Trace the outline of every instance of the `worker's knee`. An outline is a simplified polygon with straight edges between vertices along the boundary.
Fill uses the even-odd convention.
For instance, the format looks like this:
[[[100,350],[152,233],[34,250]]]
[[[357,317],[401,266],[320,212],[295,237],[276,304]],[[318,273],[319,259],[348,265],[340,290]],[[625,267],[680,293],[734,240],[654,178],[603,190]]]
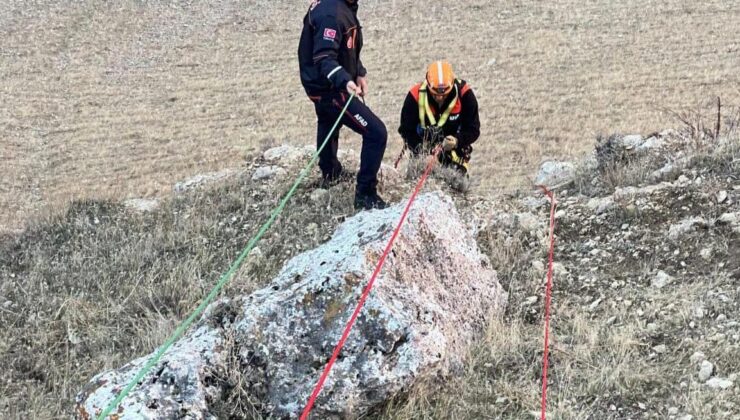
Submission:
[[[379,118],[375,117],[371,124],[368,124],[366,137],[372,142],[378,146],[385,147],[387,140],[388,135],[386,126]]]
[[[378,123],[376,129],[376,138],[378,138],[378,141],[384,145],[387,143],[387,139],[388,135],[386,126],[385,125],[382,121],[378,119]]]

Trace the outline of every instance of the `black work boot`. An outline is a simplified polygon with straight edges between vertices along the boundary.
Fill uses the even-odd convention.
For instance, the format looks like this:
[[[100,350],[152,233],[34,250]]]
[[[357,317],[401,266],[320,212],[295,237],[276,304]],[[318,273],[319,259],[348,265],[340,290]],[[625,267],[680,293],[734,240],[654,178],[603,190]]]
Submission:
[[[378,195],[376,191],[362,192],[358,189],[356,192],[354,200],[354,208],[360,210],[380,209],[384,209],[388,207],[387,203]]]

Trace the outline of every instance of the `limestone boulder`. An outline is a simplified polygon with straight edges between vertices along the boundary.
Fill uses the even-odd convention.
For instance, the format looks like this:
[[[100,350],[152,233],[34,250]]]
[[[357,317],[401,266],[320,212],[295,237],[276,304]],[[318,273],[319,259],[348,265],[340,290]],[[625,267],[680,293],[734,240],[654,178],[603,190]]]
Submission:
[[[290,259],[270,285],[247,296],[220,300],[209,307],[201,321],[166,354],[117,409],[118,418],[178,418],[215,419],[214,408],[229,390],[220,377],[238,375],[251,400],[264,415],[280,418],[295,418],[300,414],[374,270],[403,210],[403,203],[386,209],[361,212],[340,225],[328,243]],[[314,407],[314,418],[356,418],[423,379],[449,375],[462,366],[466,351],[489,317],[502,314],[507,296],[468,232],[450,198],[438,192],[420,195],[408,216],[343,349]],[[144,356],[119,369],[97,375],[77,397],[78,418],[99,413],[115,392],[125,386],[146,361]]]

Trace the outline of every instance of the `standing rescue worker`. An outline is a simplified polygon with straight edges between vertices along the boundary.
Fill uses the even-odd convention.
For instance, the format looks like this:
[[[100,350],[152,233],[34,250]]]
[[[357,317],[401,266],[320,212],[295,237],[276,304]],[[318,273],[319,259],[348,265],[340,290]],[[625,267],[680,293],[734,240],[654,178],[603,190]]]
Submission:
[[[340,124],[334,132],[319,157],[319,165],[322,172],[322,181],[326,184],[337,181],[344,171],[337,157],[340,126],[346,126],[363,136],[354,206],[358,209],[385,208],[386,204],[377,194],[377,176],[387,143],[387,131],[383,122],[358,98],[353,99],[344,113],[342,111],[352,92],[363,98],[367,93],[366,71],[360,59],[363,40],[361,28],[357,16],[358,5],[356,0],[314,0],[305,16],[298,51],[301,82],[308,96],[314,103],[318,120],[317,137],[317,149],[324,140],[341,114]]]
[[[408,148],[416,155],[423,152],[429,152],[440,142],[444,151],[438,156],[441,163],[455,168],[466,175],[472,151],[472,144],[479,138],[480,128],[477,100],[471,88],[464,80],[456,79],[451,65],[445,61],[436,61],[428,66],[425,80],[413,86],[407,95],[402,108],[399,132]]]

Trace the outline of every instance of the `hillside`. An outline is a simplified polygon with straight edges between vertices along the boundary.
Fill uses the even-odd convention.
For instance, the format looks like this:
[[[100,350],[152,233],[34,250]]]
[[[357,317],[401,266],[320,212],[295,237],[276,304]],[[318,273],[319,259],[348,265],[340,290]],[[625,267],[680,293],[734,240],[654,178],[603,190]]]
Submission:
[[[450,174],[438,170],[424,189],[449,194],[509,296],[506,314],[487,320],[459,375],[405,390],[369,415],[374,419],[461,418],[539,418],[548,203],[531,184],[543,161],[566,162],[568,183],[556,191],[558,201],[548,419],[740,419],[740,79],[740,3],[736,1],[478,0],[432,3],[409,0],[359,0],[365,41],[363,61],[369,71],[370,91],[367,102],[386,124],[390,135],[384,163],[392,164],[402,147],[397,129],[402,98],[432,60],[447,59],[473,87],[480,103],[481,133],[471,161],[472,187],[465,195],[450,187]],[[1,419],[53,419],[73,416],[75,396],[93,376],[151,352],[190,314],[280,201],[315,143],[315,114],[298,81],[296,51],[306,0],[76,2],[4,0],[0,8],[0,407]],[[267,285],[291,257],[327,242],[336,228],[352,215],[353,181],[348,178],[327,190],[320,189],[315,169],[222,296],[244,296]],[[234,388],[212,411],[221,417],[260,418],[261,412],[243,388],[237,368],[224,377]],[[401,174],[384,167],[380,194],[396,204],[408,196],[422,163],[403,160]],[[356,171],[361,139],[345,128],[339,145],[348,168]],[[279,165],[266,151],[289,154]]]
[[[574,184],[559,193],[549,405],[554,418],[645,418],[722,419],[740,415],[738,401],[740,294],[739,286],[740,142],[734,130],[719,140],[691,136],[688,130],[662,132],[647,143],[660,146],[636,149],[621,136],[602,138],[593,157],[578,164]],[[0,240],[0,363],[8,367],[0,389],[2,418],[54,418],[70,414],[74,396],[93,374],[119,365],[156,347],[188,315],[273,208],[302,160],[299,155],[271,180],[253,181],[254,172],[269,163],[260,155],[230,178],[186,191],[143,212],[114,201],[77,202],[65,214]],[[419,385],[377,411],[377,418],[522,418],[539,408],[542,331],[542,308],[547,202],[529,191],[488,197],[456,194],[436,175],[425,188],[448,191],[510,296],[505,317],[490,319],[476,346],[471,349],[464,373],[443,383]],[[320,244],[351,211],[351,180],[320,191],[312,180],[301,187],[276,229],[272,229],[224,294],[230,296],[247,293],[265,284],[290,257]],[[410,191],[412,179],[386,176],[383,193],[397,201]],[[239,419],[250,412],[241,399],[227,405]]]

